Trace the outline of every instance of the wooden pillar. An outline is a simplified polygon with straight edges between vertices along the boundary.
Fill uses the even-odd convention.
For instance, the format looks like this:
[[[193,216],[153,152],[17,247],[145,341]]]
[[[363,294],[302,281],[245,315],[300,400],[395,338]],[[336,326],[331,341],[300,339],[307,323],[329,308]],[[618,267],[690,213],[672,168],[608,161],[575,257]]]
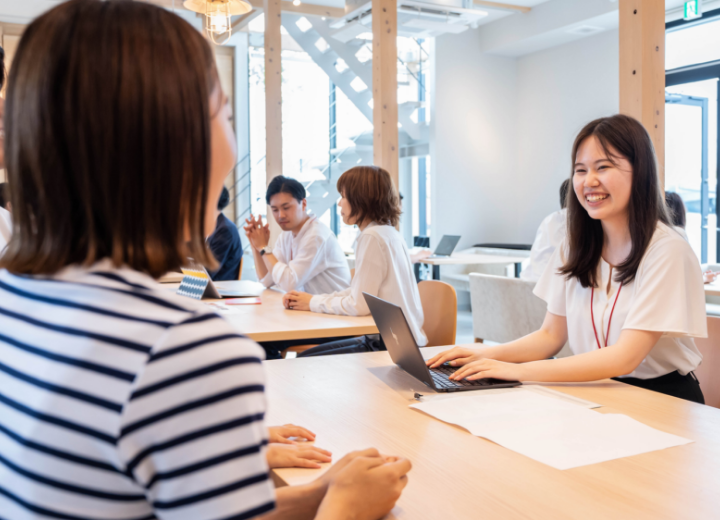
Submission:
[[[372,82],[373,96],[373,124],[374,128],[373,153],[374,164],[387,170],[393,179],[394,185],[398,188],[399,155],[398,136],[397,74],[397,0],[372,0],[373,64]]]
[[[645,126],[653,142],[658,159],[661,186],[664,186],[665,139],[665,2],[654,0],[619,0],[620,72],[620,112],[638,119]]]
[[[282,175],[283,170],[282,161],[282,101],[281,52],[282,48],[281,35],[281,0],[263,0],[263,6],[265,17],[264,47],[265,55],[265,85],[266,141],[266,179],[267,185],[276,175]],[[279,233],[279,227],[271,215],[268,207],[267,220],[270,224],[271,233],[275,238]]]

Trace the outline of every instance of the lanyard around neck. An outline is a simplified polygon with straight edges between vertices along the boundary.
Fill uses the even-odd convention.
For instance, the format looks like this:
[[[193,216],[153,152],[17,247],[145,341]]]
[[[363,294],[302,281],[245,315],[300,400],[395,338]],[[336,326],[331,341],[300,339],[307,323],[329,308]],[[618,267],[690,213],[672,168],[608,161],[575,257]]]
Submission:
[[[595,325],[594,316],[593,306],[594,300],[594,286],[591,292],[591,309],[590,307],[592,325],[595,336],[598,349],[602,349],[599,339]],[[607,332],[605,336],[605,345],[607,348],[607,343],[612,319],[615,307],[620,293],[622,288],[622,283],[618,290],[610,315],[608,323]]]

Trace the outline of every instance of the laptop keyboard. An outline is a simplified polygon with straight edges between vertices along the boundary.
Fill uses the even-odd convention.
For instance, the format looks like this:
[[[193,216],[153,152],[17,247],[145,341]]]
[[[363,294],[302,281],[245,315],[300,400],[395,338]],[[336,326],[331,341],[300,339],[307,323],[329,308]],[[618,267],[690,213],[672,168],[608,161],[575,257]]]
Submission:
[[[430,370],[431,375],[436,386],[445,389],[450,388],[473,387],[481,387],[492,386],[495,380],[488,378],[469,381],[465,379],[457,381],[448,379],[457,369],[456,368],[443,365],[441,366]]]

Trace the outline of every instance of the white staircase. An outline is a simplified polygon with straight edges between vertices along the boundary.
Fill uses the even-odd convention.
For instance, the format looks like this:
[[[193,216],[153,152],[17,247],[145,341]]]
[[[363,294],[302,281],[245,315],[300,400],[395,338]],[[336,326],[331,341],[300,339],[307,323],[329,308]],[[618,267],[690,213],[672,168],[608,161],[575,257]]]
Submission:
[[[373,118],[372,99],[372,59],[361,60],[358,56],[366,42],[362,40],[354,39],[343,42],[333,37],[333,33],[338,32],[329,25],[333,22],[318,17],[297,15],[290,13],[282,13],[282,25],[295,41],[327,75],[333,82],[371,123]],[[321,215],[335,204],[339,196],[335,187],[338,178],[347,169],[360,164],[372,164],[372,132],[356,136],[353,145],[347,148],[331,150],[330,154],[334,159],[330,165],[318,165],[326,180],[312,182],[307,188],[310,206],[315,214]],[[416,110],[424,106],[423,102],[413,101],[399,104],[398,109],[399,135],[399,143],[401,147],[427,148],[428,136],[427,123],[414,121],[412,117]],[[398,68],[405,66],[399,63]],[[368,55],[366,48],[363,52]]]

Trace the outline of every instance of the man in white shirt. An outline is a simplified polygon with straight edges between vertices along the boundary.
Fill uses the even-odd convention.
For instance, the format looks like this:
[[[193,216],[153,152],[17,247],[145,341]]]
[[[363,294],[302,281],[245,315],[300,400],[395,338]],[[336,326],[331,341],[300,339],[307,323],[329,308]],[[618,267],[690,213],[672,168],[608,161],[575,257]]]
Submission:
[[[350,286],[351,275],[345,255],[333,232],[315,217],[308,214],[305,188],[297,180],[277,175],[271,182],[267,189],[266,200],[272,211],[274,218],[283,231],[272,250],[268,247],[270,235],[268,224],[263,225],[262,217],[250,216],[244,229],[252,247],[258,279],[267,287],[275,285],[285,291],[299,290],[312,294],[321,294],[344,290]]]
[[[566,201],[568,194],[569,180],[567,179],[561,184],[560,191],[560,200],[562,209],[550,214],[543,220],[538,229],[531,250],[531,254],[529,263],[523,270],[520,275],[520,279],[536,282],[539,280],[548,264],[553,253],[566,236],[567,231],[566,222],[567,218]]]

